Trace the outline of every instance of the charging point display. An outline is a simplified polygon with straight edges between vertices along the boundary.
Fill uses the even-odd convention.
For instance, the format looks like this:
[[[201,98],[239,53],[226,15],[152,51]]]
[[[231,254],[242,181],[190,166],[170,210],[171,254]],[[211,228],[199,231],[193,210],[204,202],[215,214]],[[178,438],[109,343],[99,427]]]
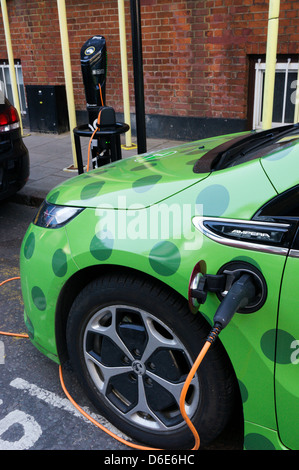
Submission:
[[[106,91],[107,61],[107,52],[106,41],[103,36],[94,36],[84,43],[81,49],[81,67],[88,113],[89,117],[89,124],[93,125],[94,121],[97,120],[101,107],[105,105]]]
[[[75,143],[79,173],[83,173],[83,167],[80,137],[90,137],[88,152],[87,172],[89,167],[96,168],[122,158],[120,140],[120,135],[129,130],[128,124],[116,122],[116,118],[114,109],[106,104],[107,51],[106,42],[104,37],[100,35],[96,35],[87,40],[82,47],[80,55],[82,75],[86,100],[86,105],[88,116],[88,124],[79,126],[73,130],[75,139]]]

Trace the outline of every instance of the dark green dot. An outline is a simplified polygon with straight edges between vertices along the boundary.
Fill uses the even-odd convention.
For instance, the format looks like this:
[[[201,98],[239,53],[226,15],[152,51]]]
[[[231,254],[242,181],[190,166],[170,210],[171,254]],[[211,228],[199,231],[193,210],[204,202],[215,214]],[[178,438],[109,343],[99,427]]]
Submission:
[[[62,249],[59,249],[55,251],[55,252],[52,259],[52,267],[53,271],[56,276],[61,277],[65,276],[65,275],[67,271],[67,259],[66,255]]]
[[[132,168],[131,171],[136,171],[145,170],[151,167],[153,167],[157,165],[157,163],[148,162],[148,163],[143,165],[139,165],[135,167]]]
[[[34,328],[32,323],[30,319],[26,314],[24,317],[24,322],[26,326],[27,331],[30,339],[34,339]]]
[[[275,450],[275,446],[274,445],[269,439],[262,435],[257,433],[250,433],[245,436],[244,441],[244,448],[247,450]]]
[[[38,310],[43,311],[46,309],[46,300],[45,296],[43,292],[39,287],[35,286],[34,288],[33,286],[31,293],[32,299],[34,304]]]
[[[162,177],[161,175],[150,175],[139,179],[134,182],[132,186],[134,190],[138,193],[142,193],[150,190],[154,185],[158,183]]]
[[[82,191],[80,196],[83,200],[92,198],[98,195],[98,194],[102,188],[105,183],[104,181],[100,182],[94,182],[87,185],[83,187]]]
[[[246,387],[243,382],[239,381],[238,382],[240,391],[242,400],[242,403],[245,403],[248,399],[248,391]]]
[[[167,241],[156,243],[152,249],[149,255],[149,261],[152,268],[155,272],[161,275],[165,276],[169,276],[174,274],[178,269],[180,265],[181,259],[180,253],[178,248],[172,243]]]
[[[272,154],[265,157],[263,158],[266,159],[268,161],[276,161],[284,158],[289,155],[290,152],[294,149],[294,145],[293,144],[282,150],[280,149],[277,151],[272,153]]]
[[[35,247],[35,237],[34,233],[30,233],[25,242],[24,249],[24,255],[26,259],[30,259],[32,257]]]
[[[90,251],[92,255],[93,256],[98,260],[102,261],[106,260],[111,256],[113,248],[114,241],[111,233],[108,231],[102,230],[104,231],[99,232],[95,235],[91,241],[90,246]]]
[[[198,212],[206,216],[220,216],[224,213],[227,208],[229,204],[230,199],[228,190],[224,186],[215,184],[205,188],[200,193],[197,197],[196,202]]]
[[[56,201],[59,195],[59,191],[57,191],[53,193],[49,196],[48,201],[49,203],[53,203],[53,205]]]
[[[265,356],[272,361],[281,364],[291,364],[291,357],[293,350],[291,345],[295,339],[291,334],[286,331],[278,329],[272,329],[265,332],[261,338],[260,345],[261,343],[261,348]],[[278,347],[275,355],[276,338]]]
[[[252,258],[248,256],[238,256],[234,258],[230,261],[235,262],[241,261],[246,263],[251,264],[261,271],[262,271],[258,263]]]

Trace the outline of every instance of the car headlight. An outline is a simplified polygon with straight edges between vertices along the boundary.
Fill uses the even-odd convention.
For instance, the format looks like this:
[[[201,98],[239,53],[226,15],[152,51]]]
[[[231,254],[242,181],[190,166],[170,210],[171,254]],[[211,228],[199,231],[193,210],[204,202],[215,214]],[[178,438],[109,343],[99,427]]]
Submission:
[[[72,207],[66,206],[62,206],[51,204],[46,201],[44,201],[39,210],[36,216],[33,221],[35,225],[46,228],[53,228],[51,229],[59,228],[63,226],[71,220],[81,212],[82,212],[84,208]]]

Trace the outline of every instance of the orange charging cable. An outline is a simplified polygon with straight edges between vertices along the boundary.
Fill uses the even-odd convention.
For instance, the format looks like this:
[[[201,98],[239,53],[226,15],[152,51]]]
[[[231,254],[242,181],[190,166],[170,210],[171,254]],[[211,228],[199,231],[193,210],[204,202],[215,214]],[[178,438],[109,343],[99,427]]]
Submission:
[[[93,132],[89,141],[88,148],[88,155],[86,171],[88,172],[89,170],[90,164],[90,160],[91,144],[94,137],[98,130],[98,127],[96,127],[96,128]],[[97,120],[97,124],[99,127],[100,123],[100,118],[102,110],[99,113]]]
[[[185,401],[187,392],[191,382],[196,372],[215,338],[215,335],[219,333],[218,331],[215,333],[210,333],[191,369],[184,383],[180,397],[180,411],[183,418],[187,424],[193,435],[195,440],[195,446],[190,450],[198,450],[200,446],[200,438],[198,432],[185,411]],[[132,443],[118,436],[99,423],[84,411],[75,401],[68,392],[64,383],[61,364],[59,366],[59,375],[62,388],[67,397],[77,410],[96,426],[109,435],[121,443],[138,450],[164,450],[161,449],[144,446]],[[17,334],[0,331],[0,335],[4,335],[27,338],[30,336],[24,334]],[[0,283],[0,287],[9,281],[20,279],[20,277],[13,277]]]
[[[0,331],[0,334],[3,335],[9,336],[20,337],[28,338],[29,336],[26,334],[18,334],[6,332]],[[18,280],[21,278],[19,277],[13,277],[8,279],[4,281],[3,280],[0,284],[0,287],[9,282],[14,280]]]
[[[91,144],[94,137],[100,125],[100,122],[101,110],[98,116],[97,120],[97,124],[96,128],[93,132],[89,141],[88,150],[88,155],[86,171],[89,172],[90,160]],[[104,104],[102,93],[101,85],[99,83],[99,87],[100,94],[101,104],[103,108]]]

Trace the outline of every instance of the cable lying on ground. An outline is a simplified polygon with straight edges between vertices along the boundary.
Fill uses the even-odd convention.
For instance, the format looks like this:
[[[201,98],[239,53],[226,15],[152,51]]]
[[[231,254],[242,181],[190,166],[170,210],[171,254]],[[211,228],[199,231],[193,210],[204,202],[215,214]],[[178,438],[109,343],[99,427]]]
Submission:
[[[0,332],[1,335],[10,336],[19,337],[28,338],[30,337],[26,334],[20,334],[12,333],[1,331]],[[0,287],[9,282],[14,280],[18,280],[21,278],[19,277],[14,277],[10,278],[1,282],[0,285]]]

